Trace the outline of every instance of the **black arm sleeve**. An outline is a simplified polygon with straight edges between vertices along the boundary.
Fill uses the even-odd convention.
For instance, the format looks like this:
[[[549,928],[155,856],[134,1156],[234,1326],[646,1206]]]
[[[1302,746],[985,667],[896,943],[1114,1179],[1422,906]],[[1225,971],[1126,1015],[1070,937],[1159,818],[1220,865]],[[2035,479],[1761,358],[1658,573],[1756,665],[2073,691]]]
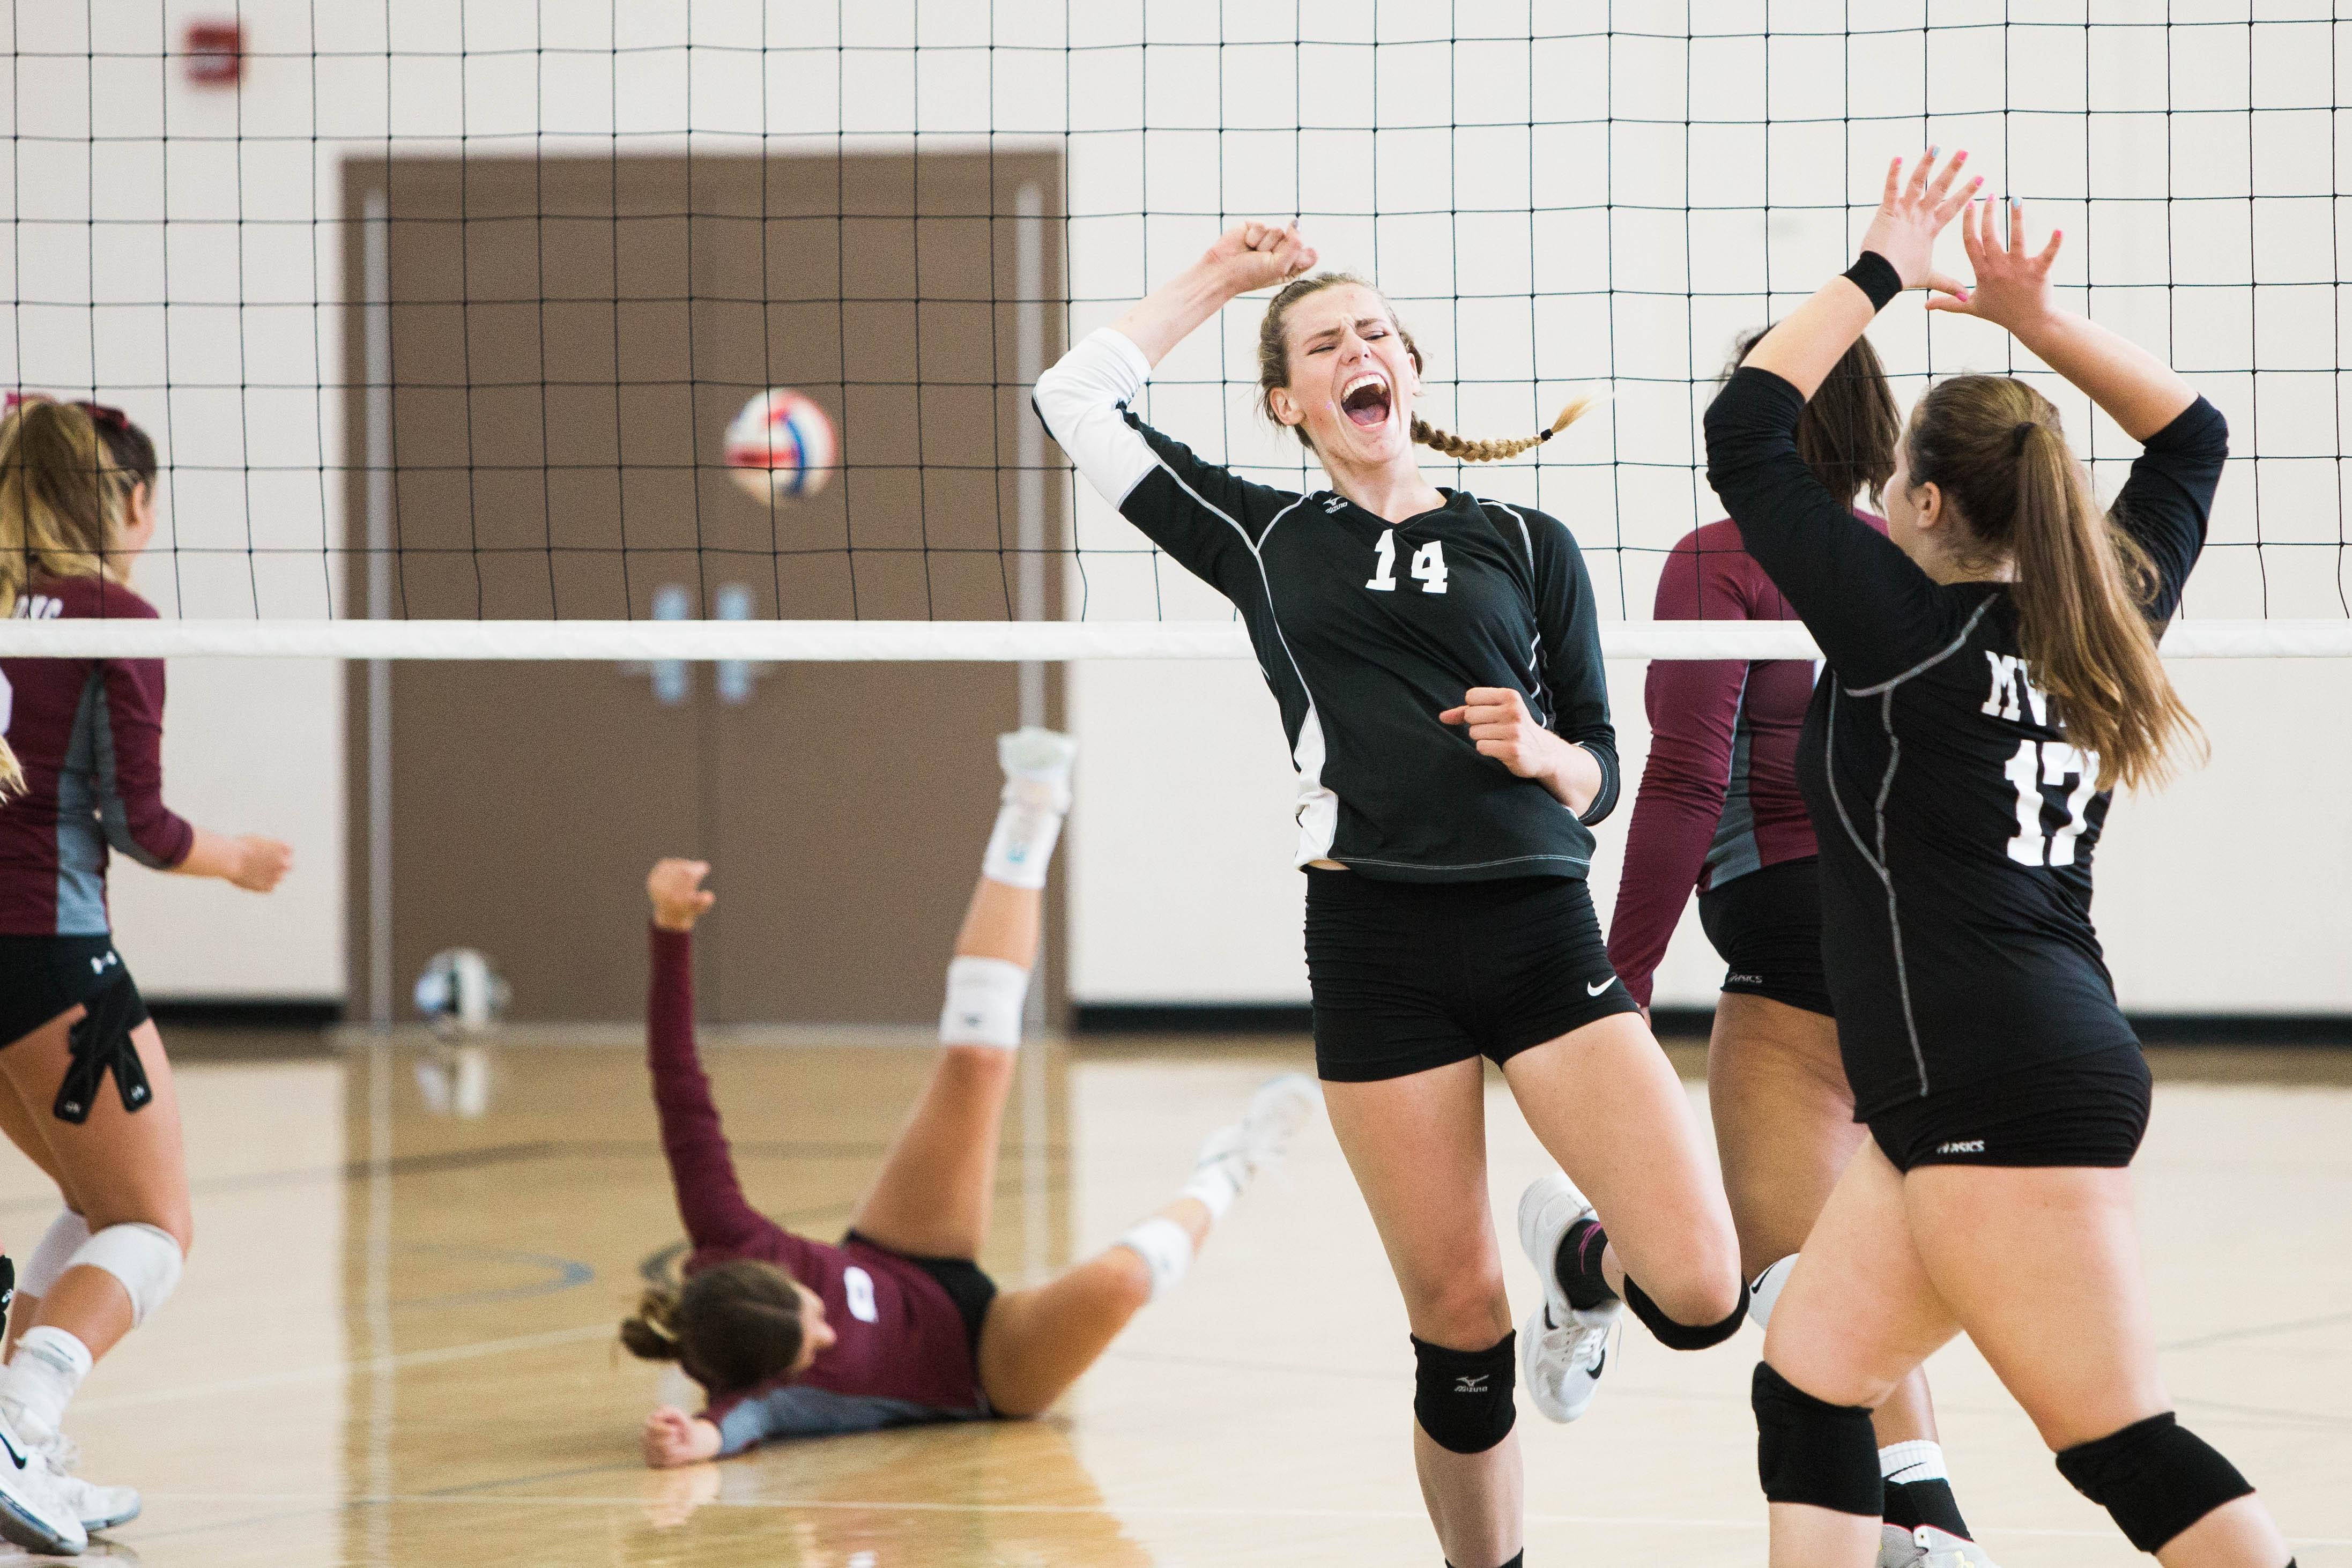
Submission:
[[[1744,544],[1785,596],[1847,685],[1867,685],[1899,674],[1948,644],[1957,629],[1952,601],[1890,540],[1867,525],[1826,489],[1797,454],[1794,431],[1804,401],[1793,385],[1769,371],[1747,366],[1736,371],[1704,417],[1709,480],[1739,531]]]
[[[2156,591],[2147,612],[2159,629],[2176,613],[2186,580],[2201,553],[2211,507],[2228,454],[2228,426],[2220,411],[2200,396],[2164,428],[2149,437],[2111,508],[2110,517],[2146,550],[2157,572]]]
[[[1524,513],[1534,574],[1539,636],[1538,672],[1548,699],[1547,728],[1593,754],[1601,772],[1601,788],[1579,819],[1589,826],[1606,819],[1617,802],[1620,790],[1620,766],[1611,718],[1593,591],[1580,549],[1565,526],[1544,513]]]

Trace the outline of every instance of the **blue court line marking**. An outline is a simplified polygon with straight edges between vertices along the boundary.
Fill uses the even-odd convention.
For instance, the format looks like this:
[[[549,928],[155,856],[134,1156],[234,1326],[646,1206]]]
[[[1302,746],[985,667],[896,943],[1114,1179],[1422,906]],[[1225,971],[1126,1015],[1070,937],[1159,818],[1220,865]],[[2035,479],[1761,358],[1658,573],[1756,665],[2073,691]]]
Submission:
[[[395,1253],[439,1255],[496,1264],[507,1264],[549,1270],[551,1277],[521,1285],[434,1297],[395,1300],[388,1304],[395,1311],[453,1307],[514,1301],[555,1294],[588,1282],[595,1277],[593,1269],[586,1263],[543,1253],[452,1244],[410,1243],[395,1247]]]

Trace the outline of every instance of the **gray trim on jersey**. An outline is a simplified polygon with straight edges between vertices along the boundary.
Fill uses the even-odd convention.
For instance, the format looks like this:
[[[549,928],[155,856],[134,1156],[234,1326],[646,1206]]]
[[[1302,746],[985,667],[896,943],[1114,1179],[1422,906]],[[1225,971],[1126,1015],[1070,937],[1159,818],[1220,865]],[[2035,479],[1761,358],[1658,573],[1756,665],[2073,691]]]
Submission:
[[[104,779],[112,779],[110,731],[105,708],[103,666],[93,666],[80,695],[57,782],[56,852],[58,862],[55,930],[58,935],[84,936],[105,935],[110,929],[105,896],[106,842],[98,827],[102,809],[101,796],[91,789],[91,778],[99,773],[97,736],[109,736]]]
[[[732,1455],[765,1440],[867,1432],[893,1427],[984,1417],[985,1409],[964,1412],[940,1410],[908,1401],[849,1394],[797,1385],[789,1385],[735,1406],[719,1424],[722,1455]]]
[[[1434,872],[1479,870],[1533,862],[1557,862],[1589,867],[1589,859],[1560,854],[1534,854],[1479,862],[1451,864],[1433,864],[1422,862],[1400,862],[1360,856],[1345,856],[1332,857],[1348,865],[1366,865],[1387,866],[1408,870]]]
[[[1913,1053],[1922,1098],[1930,1092],[1928,1071],[1914,1013],[1901,931],[1898,900],[1886,854],[1886,806],[1900,762],[1900,743],[1892,722],[1892,704],[1898,686],[1955,654],[1965,646],[1993,601],[1989,598],[1979,602],[1950,645],[1889,680],[1862,688],[1841,688],[1850,698],[1881,697],[1881,721],[1889,744],[1889,758],[1874,806],[1875,856],[1861,839],[1837,789],[1834,758],[1836,701],[1830,704],[1824,747],[1824,774],[1831,797],[1849,838],[1879,876],[1886,891],[1891,942],[1906,1032]]]
[[[1760,849],[1755,835],[1755,817],[1750,784],[1753,730],[1745,704],[1745,688],[1750,665],[1743,665],[1741,695],[1735,717],[1735,738],[1729,763],[1725,805],[1706,859],[1710,890],[1761,869]]]

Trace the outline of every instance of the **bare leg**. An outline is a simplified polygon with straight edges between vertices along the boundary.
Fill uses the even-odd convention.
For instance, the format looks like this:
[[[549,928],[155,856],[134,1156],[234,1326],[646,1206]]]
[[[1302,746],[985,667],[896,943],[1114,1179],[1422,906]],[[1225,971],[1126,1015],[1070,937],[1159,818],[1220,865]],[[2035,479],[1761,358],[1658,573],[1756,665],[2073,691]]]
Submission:
[[[1622,1296],[1623,1276],[1630,1271],[1658,1307],[1678,1324],[1718,1323],[1739,1307],[1743,1290],[1737,1236],[1721,1186],[1707,1167],[1697,1124],[1678,1077],[1637,1014],[1612,1015],[1509,1059],[1503,1071],[1531,1129],[1594,1206],[1609,1236],[1603,1274]]]
[[[992,1199],[1003,1114],[1017,1069],[1017,1051],[992,1045],[956,1045],[947,1047],[855,1214],[853,1227],[883,1247],[920,1256],[975,1259],[985,1241]],[[977,883],[954,948],[955,957],[994,959],[1027,969],[1034,965],[1040,939],[1043,892],[1015,887],[982,876]]]
[[[1486,1186],[1482,1061],[1475,1059],[1398,1079],[1367,1083],[1326,1082],[1325,1096],[1333,1126],[1381,1235],[1416,1338],[1454,1350],[1486,1350],[1512,1329]],[[1416,1421],[1412,1429],[1416,1466],[1429,1514],[1448,1561],[1461,1568],[1494,1568],[1521,1552],[1524,1517],[1522,1458],[1515,1434],[1485,1452],[1459,1455],[1432,1441]]]
[[[145,1223],[169,1233],[185,1252],[192,1238],[192,1224],[180,1117],[170,1065],[152,1021],[142,1024],[131,1034],[153,1094],[138,1113],[126,1112],[111,1083],[100,1087],[87,1122],[76,1126],[46,1113],[68,1064],[68,1030],[82,1015],[79,1008],[0,1052],[0,1072],[21,1101],[43,1108],[35,1117],[41,1139],[66,1190],[84,1198],[81,1210],[94,1232],[118,1224]],[[30,1322],[60,1328],[80,1339],[94,1358],[103,1356],[131,1327],[131,1301],[120,1281],[104,1270],[82,1265],[66,1271]]]
[[[2157,1367],[2127,1169],[1972,1168],[1929,1166],[1910,1173],[1902,1183],[1910,1228],[1928,1276],[2053,1452],[2095,1440],[2171,1407]],[[2216,1510],[2156,1553],[2166,1568],[2279,1568],[2290,1557],[2283,1538],[2260,1499],[2249,1495]]]
[[[58,1185],[64,1206],[78,1213],[81,1211],[43,1136],[35,1113],[8,1081],[0,1077],[0,1133]],[[0,1362],[14,1352],[18,1338],[36,1322],[41,1299],[20,1288],[9,1310],[5,1345],[0,1345]]]
[[[1151,1297],[1152,1277],[1141,1257],[1124,1246],[1115,1246],[1041,1287],[1004,1292],[992,1304],[981,1337],[979,1374],[991,1405],[1001,1414],[1018,1416],[1035,1415],[1049,1407],[1098,1357]],[[1190,1236],[1196,1249],[1204,1241],[1212,1224],[1208,1209],[1197,1200],[1180,1197],[1157,1211],[1155,1217],[1173,1220]]]
[[[1772,1313],[1765,1346],[1765,1361],[1801,1391],[1833,1405],[1875,1407],[1959,1328],[1914,1249],[1902,1179],[1874,1144],[1865,1140],[1839,1181],[1811,1231]],[[1880,1521],[1802,1504],[1775,1502],[1769,1506],[1771,1568],[1866,1568],[1877,1559]]]
[[[1725,992],[1717,1000],[1707,1062],[1710,1108],[1726,1189],[1738,1238],[1742,1272],[1751,1279],[1770,1264],[1798,1251],[1866,1131],[1853,1120],[1853,1098],[1840,1058],[1834,1019],[1761,997]],[[1903,1380],[1874,1414],[1879,1445],[1937,1437],[1924,1368]]]

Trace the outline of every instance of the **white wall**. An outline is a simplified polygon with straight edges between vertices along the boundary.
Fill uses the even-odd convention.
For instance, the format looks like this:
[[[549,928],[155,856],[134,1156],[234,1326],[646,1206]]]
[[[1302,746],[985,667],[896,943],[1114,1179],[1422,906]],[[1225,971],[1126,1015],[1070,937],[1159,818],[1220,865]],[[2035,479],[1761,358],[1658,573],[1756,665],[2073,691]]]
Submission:
[[[141,577],[170,615],[316,615],[341,606],[341,159],[348,151],[776,152],[1003,144],[1068,135],[1072,330],[1081,333],[1186,263],[1228,217],[1300,214],[1328,262],[1377,274],[1429,355],[1431,417],[1477,434],[1533,429],[1574,386],[1610,382],[1616,402],[1533,462],[1480,472],[1477,488],[1559,514],[1583,541],[1603,601],[1644,616],[1661,552],[1714,506],[1696,471],[1695,420],[1729,340],[1842,267],[1885,154],[1937,140],[2070,234],[2064,277],[2096,281],[2095,313],[2170,352],[2231,417],[2238,449],[2189,614],[2344,616],[2352,557],[2342,548],[2334,153],[2336,24],[2288,5],[2212,0],[2180,26],[2082,25],[2079,0],[1888,0],[1852,36],[1845,0],[1781,0],[1738,5],[1703,7],[1701,37],[1597,33],[1591,7],[1538,7],[1476,0],[1452,6],[1450,42],[1429,7],[1008,0],[961,7],[879,2],[818,13],[778,0],[667,0],[604,9],[519,0],[440,0],[386,8],[246,0],[249,79],[236,94],[191,89],[161,53],[201,5],[16,8],[16,68],[0,81],[19,141],[1,174],[13,212],[0,381],[105,392],[151,426],[167,451],[169,528]],[[1089,1001],[1302,998],[1280,731],[1250,666],[1079,666],[1071,696],[1088,749],[1073,835],[1075,988]],[[2347,674],[2333,666],[2244,664],[2183,673],[2217,740],[2212,769],[2116,817],[2101,914],[2129,1000],[2147,1008],[2352,1009],[2352,964],[2340,959]],[[118,896],[142,978],[156,994],[331,993],[341,986],[341,725],[334,669],[219,663],[176,668],[170,759],[177,803],[203,821],[294,838],[301,870],[272,902],[124,873]],[[1150,415],[1211,455],[1296,482],[1299,459],[1247,416],[1254,311],[1239,308],[1170,358]],[[1085,494],[1079,497],[1075,612],[1097,619],[1225,613]],[[1902,305],[1874,332],[1907,397],[1932,370],[2012,364],[2000,335]],[[2130,447],[2068,394],[2060,401],[2112,487]],[[1662,998],[1703,1000],[1713,965],[1685,939],[1668,960]],[[1628,764],[1642,755],[1636,669],[1616,672]],[[1682,25],[1668,6],[1642,12],[1648,34]],[[2221,823],[2295,823],[2272,836]]]

